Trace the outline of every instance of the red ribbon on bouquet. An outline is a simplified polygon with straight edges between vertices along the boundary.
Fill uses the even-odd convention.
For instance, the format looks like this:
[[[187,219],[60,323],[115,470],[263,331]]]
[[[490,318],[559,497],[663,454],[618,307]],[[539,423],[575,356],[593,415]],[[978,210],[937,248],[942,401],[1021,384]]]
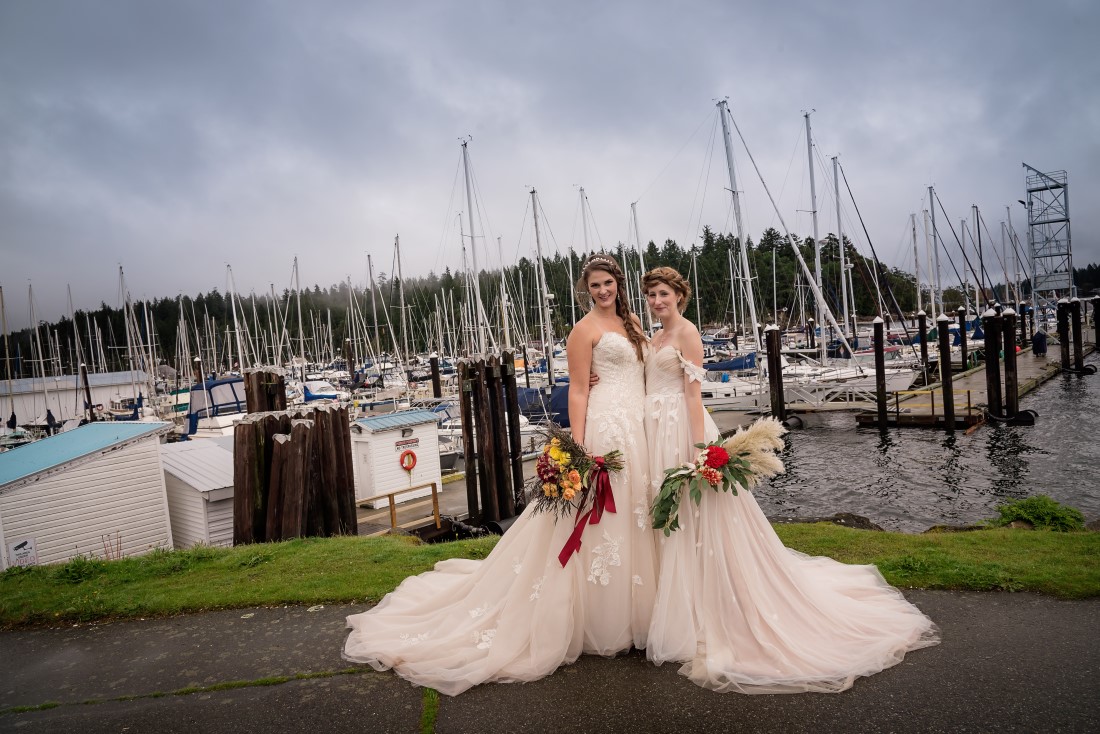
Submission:
[[[590,472],[589,481],[594,490],[592,508],[582,515],[578,508],[578,517],[573,530],[558,557],[561,564],[564,568],[574,553],[578,552],[581,546],[581,535],[586,525],[595,525],[599,523],[604,512],[616,513],[616,508],[610,480],[610,475],[606,468],[603,457],[596,457],[594,461],[596,465]]]

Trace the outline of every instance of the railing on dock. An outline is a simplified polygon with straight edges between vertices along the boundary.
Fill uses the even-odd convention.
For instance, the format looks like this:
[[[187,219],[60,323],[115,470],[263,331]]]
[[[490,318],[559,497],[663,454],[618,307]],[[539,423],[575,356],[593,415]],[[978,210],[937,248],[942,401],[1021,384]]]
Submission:
[[[431,497],[432,515],[436,529],[442,528],[439,506],[439,487],[437,482],[432,481],[382,494],[369,498],[370,502],[376,502],[383,498],[387,498],[390,520],[390,529],[406,528],[420,525],[424,519],[419,517],[398,525],[395,497],[405,493],[431,487],[432,493]],[[372,536],[381,533],[371,533]]]
[[[901,416],[901,404],[903,395],[913,396],[926,395],[930,396],[929,402],[912,402],[918,398],[912,397],[905,399],[906,408],[909,414],[913,414],[913,408],[923,408],[928,407],[930,418],[935,419],[937,415],[935,396],[942,391],[938,389],[925,389],[921,390],[907,390],[894,392],[894,408],[895,420]],[[950,391],[953,398],[953,405],[958,405],[958,396],[965,393],[966,397],[966,414],[969,418],[973,414],[972,391],[968,389],[964,391]],[[940,409],[940,416],[943,412],[943,400],[941,396]]]

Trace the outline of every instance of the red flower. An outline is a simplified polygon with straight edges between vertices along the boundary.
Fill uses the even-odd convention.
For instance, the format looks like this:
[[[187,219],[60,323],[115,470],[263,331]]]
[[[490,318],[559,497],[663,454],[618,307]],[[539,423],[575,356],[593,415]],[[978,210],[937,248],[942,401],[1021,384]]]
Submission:
[[[707,447],[707,456],[704,462],[705,466],[715,469],[720,469],[728,463],[730,458],[728,453],[723,447],[712,445]]]

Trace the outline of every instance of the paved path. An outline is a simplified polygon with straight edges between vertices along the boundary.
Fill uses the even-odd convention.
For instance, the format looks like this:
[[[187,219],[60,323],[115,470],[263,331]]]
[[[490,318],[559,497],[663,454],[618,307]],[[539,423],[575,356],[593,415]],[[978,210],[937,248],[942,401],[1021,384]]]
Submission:
[[[943,644],[909,654],[901,664],[836,695],[751,696],[711,693],[678,676],[675,666],[654,667],[638,652],[612,659],[586,656],[543,680],[527,684],[488,684],[439,702],[437,732],[742,732],[936,732],[1043,731],[1090,732],[1100,730],[1100,599],[1070,602],[1029,594],[910,591],[905,594],[941,626]],[[393,675],[346,664],[338,655],[345,637],[344,616],[363,607],[340,605],[309,609],[302,607],[219,611],[173,618],[1,633],[0,732],[364,732],[418,732],[423,692]],[[11,708],[48,703],[62,704],[51,709],[15,712]],[[196,692],[157,696],[191,688]]]

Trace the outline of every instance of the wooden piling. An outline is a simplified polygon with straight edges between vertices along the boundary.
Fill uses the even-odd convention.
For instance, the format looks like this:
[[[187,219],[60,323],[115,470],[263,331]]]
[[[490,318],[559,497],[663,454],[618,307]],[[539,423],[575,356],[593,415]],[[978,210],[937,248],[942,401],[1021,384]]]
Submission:
[[[324,536],[356,532],[353,482],[351,478],[350,428],[346,409],[325,408],[288,412],[251,414],[236,425],[234,437],[234,544],[279,540],[307,535]]]
[[[513,354],[505,351],[502,355],[501,376],[509,438],[510,467],[512,505],[511,509],[513,514],[520,509],[515,504],[515,499],[524,483],[522,459],[523,450],[521,436],[520,416],[514,358]]]
[[[987,412],[994,416],[999,417],[1003,416],[1002,405],[1000,358],[1002,335],[1002,318],[992,308],[985,312],[982,320],[985,337],[985,365],[987,392]]]
[[[885,364],[884,350],[885,346],[884,323],[882,317],[876,317],[873,322],[873,341],[875,369],[876,399],[879,429],[884,429],[888,428],[888,412],[886,390]]]
[[[921,356],[922,382],[926,386],[929,381],[928,375],[929,353],[927,341],[928,341],[927,316],[923,309],[917,313],[919,340],[920,338],[921,348],[920,352]]]
[[[491,434],[495,432],[488,388],[489,378],[489,364],[481,357],[478,366],[478,378],[474,382],[474,405],[475,439],[478,455],[477,467],[479,491],[484,522],[500,521],[501,517],[496,486],[496,446]]]
[[[461,405],[462,441],[466,469],[465,478],[468,508],[471,524],[478,526],[482,524],[484,520],[478,489],[478,479],[477,452],[474,440],[474,384],[477,379],[477,367],[462,359],[458,364],[459,394]]]
[[[440,374],[439,359],[437,355],[432,355],[429,359],[430,370],[433,398],[442,398],[441,378]]]
[[[1073,353],[1073,361],[1074,369],[1080,374],[1084,371],[1083,333],[1082,324],[1082,305],[1081,300],[1075,297],[1070,300],[1070,321],[1072,333]]]
[[[955,425],[955,419],[953,385],[953,375],[950,367],[951,357],[951,341],[948,327],[950,322],[946,314],[940,314],[937,319],[939,345],[939,360],[941,367],[941,383],[942,405],[945,426],[947,433],[953,433]],[[946,364],[946,369],[942,366]]]
[[[1069,303],[1068,299],[1062,299],[1058,301],[1056,313],[1057,321],[1057,332],[1059,340],[1060,352],[1060,362],[1063,370],[1068,370],[1070,367],[1070,338],[1069,315]]]
[[[781,421],[786,420],[787,414],[783,391],[783,382],[781,352],[781,336],[778,326],[773,324],[765,328],[765,338],[771,402],[771,415]]]
[[[1029,345],[1029,332],[1027,322],[1027,307],[1025,303],[1020,302],[1016,310],[1019,329],[1019,341],[1021,348],[1026,349]]]
[[[82,363],[79,365],[80,379],[84,389],[86,410],[89,422],[96,422],[96,417],[95,410],[91,394],[86,364]]]
[[[254,427],[251,422],[239,422],[234,431],[234,472],[233,531],[234,545],[254,542],[253,516],[256,505],[256,495],[258,490],[256,444],[253,439]]]
[[[969,367],[968,352],[967,323],[967,312],[965,307],[959,307],[958,312],[958,321],[960,340],[961,366],[961,371],[966,371]],[[949,370],[951,363],[948,362]]]
[[[1002,313],[1004,341],[1003,351],[1004,355],[1005,399],[1005,416],[1012,419],[1019,413],[1019,388],[1016,347],[1015,343],[1017,314],[1013,309],[1007,308]]]
[[[285,375],[281,369],[269,367],[264,368],[248,369],[243,371],[246,400],[246,412],[255,413],[287,410],[285,383]]]

